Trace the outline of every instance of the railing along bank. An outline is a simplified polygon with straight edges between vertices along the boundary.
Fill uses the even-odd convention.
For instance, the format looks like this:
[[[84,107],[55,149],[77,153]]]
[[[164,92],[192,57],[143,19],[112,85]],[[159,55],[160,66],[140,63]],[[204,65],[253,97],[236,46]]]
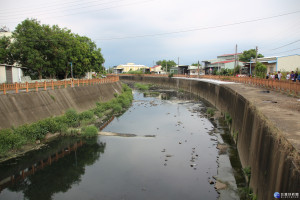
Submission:
[[[107,83],[111,83],[119,81],[119,76],[108,76],[107,78],[97,79],[73,79],[61,81],[52,81],[54,80],[41,82],[28,83],[28,82],[24,83],[4,84],[6,83],[0,84],[0,94],[4,94],[4,95],[9,91],[16,92],[14,93],[19,93],[20,90],[28,92],[33,90],[38,91],[41,87],[43,90],[52,89],[52,90],[57,89],[71,87],[77,87],[87,85],[91,85]]]
[[[261,78],[243,77],[226,76],[212,75],[204,75],[200,78],[216,79],[214,80],[229,81],[238,83],[242,83],[265,88],[271,90],[281,92],[285,92],[298,96],[300,95],[300,82],[295,82],[291,80],[281,80],[265,79]]]
[[[227,81],[239,83],[242,83],[255,86],[263,87],[267,89],[275,91],[284,92],[298,96],[300,95],[300,84],[298,80],[298,82],[294,82],[290,80],[279,80],[267,79],[248,77],[223,76],[217,75],[200,75],[199,78],[214,79],[215,80]],[[168,75],[166,74],[117,74],[120,76],[139,76],[158,77],[168,77]],[[173,77],[198,78],[198,75],[175,75],[174,73]]]

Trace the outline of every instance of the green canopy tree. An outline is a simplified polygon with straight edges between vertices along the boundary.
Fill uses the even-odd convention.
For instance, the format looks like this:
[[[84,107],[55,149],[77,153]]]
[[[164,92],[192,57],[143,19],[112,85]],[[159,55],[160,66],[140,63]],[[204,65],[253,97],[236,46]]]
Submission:
[[[267,67],[263,64],[259,62],[257,62],[255,68],[255,72],[256,76],[261,77],[259,78],[264,78],[266,74],[267,71]]]
[[[27,19],[18,25],[12,36],[14,42],[10,45],[6,39],[1,39],[0,44],[1,45],[6,48],[1,48],[0,57],[6,60],[8,55],[13,58],[11,62],[17,62],[28,69],[28,72],[33,78],[38,77],[40,80],[42,77],[61,78],[68,78],[71,73],[71,62],[72,64],[74,77],[81,77],[85,75],[85,73],[92,70],[98,72],[102,71],[104,59],[100,49],[96,45],[90,38],[72,33],[71,31],[66,28],[61,29],[59,26],[55,25],[51,27],[48,25],[41,25],[40,22],[35,19]],[[8,48],[9,52],[5,52]]]
[[[157,65],[161,65],[164,71],[168,72],[169,70],[170,72],[170,68],[174,66],[176,66],[176,62],[172,60],[167,60],[169,61],[165,60],[160,60],[156,62]]]
[[[37,73],[40,80],[42,76],[43,69],[50,65],[49,57],[49,41],[48,34],[50,30],[48,26],[44,25],[42,26],[37,20],[33,19],[32,20],[26,19],[22,23],[18,25],[13,33],[14,42],[12,43],[13,49],[12,53],[14,54],[15,58],[22,66],[27,68],[33,73]]]
[[[12,38],[8,37],[5,36],[0,38],[0,64],[13,64],[13,55],[11,53],[11,39]]]
[[[243,62],[249,62],[251,57],[254,58],[256,57],[256,51],[255,49],[252,49],[244,51],[243,52],[239,57],[239,60]],[[265,57],[261,54],[258,54],[257,57],[260,58]]]

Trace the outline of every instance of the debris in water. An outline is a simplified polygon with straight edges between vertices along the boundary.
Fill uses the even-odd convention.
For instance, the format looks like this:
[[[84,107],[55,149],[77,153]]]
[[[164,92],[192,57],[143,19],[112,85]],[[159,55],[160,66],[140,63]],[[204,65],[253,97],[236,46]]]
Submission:
[[[167,154],[166,157],[172,157],[174,155]]]
[[[164,149],[160,152],[165,152],[167,150],[165,149]]]
[[[167,166],[167,163],[165,163],[164,166]]]
[[[189,166],[194,167],[198,164],[192,164]]]

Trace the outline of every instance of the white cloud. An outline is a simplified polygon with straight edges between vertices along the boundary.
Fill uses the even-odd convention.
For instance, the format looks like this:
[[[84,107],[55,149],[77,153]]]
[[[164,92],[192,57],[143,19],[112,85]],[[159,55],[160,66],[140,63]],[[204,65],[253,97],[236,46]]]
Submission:
[[[1,0],[0,25],[7,24],[12,31],[18,23],[26,18],[35,17],[45,24],[57,24],[61,27],[67,27],[76,33],[90,37],[101,48],[106,60],[106,67],[128,62],[134,62],[151,66],[154,61],[161,59],[171,59],[177,62],[177,57],[181,58],[183,63],[188,64],[201,60],[213,58],[220,54],[234,52],[235,43],[239,45],[239,52],[258,46],[261,53],[271,55],[277,51],[271,50],[299,39],[300,31],[299,19],[300,13],[226,27],[149,37],[134,37],[130,39],[104,40],[108,39],[157,34],[218,26],[273,16],[296,11],[300,6],[300,1],[296,0],[254,0],[250,1],[240,0],[151,0],[86,0],[80,1],[70,0],[61,2],[57,1],[52,2],[41,0],[37,2],[33,0],[27,1],[15,0],[5,1]],[[300,43],[277,50],[284,51],[299,48]],[[287,54],[300,53],[298,50],[285,53]]]

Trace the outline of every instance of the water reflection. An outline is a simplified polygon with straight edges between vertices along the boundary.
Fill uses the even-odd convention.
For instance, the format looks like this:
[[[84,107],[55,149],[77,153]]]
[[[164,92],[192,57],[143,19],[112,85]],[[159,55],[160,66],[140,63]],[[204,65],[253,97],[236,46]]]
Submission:
[[[64,138],[52,142],[48,147],[35,152],[30,153],[19,160],[18,159],[14,159],[1,164],[0,168],[1,174],[1,183],[0,181],[1,190],[7,190],[11,192],[19,192],[23,193],[25,199],[52,199],[52,195],[55,193],[68,191],[72,186],[72,185],[81,182],[81,177],[85,172],[85,167],[91,165],[100,158],[100,155],[104,152],[106,145],[105,143],[97,142],[97,138],[85,140],[79,140],[72,138]],[[0,199],[6,196],[0,193]],[[7,192],[6,195],[10,195]]]

